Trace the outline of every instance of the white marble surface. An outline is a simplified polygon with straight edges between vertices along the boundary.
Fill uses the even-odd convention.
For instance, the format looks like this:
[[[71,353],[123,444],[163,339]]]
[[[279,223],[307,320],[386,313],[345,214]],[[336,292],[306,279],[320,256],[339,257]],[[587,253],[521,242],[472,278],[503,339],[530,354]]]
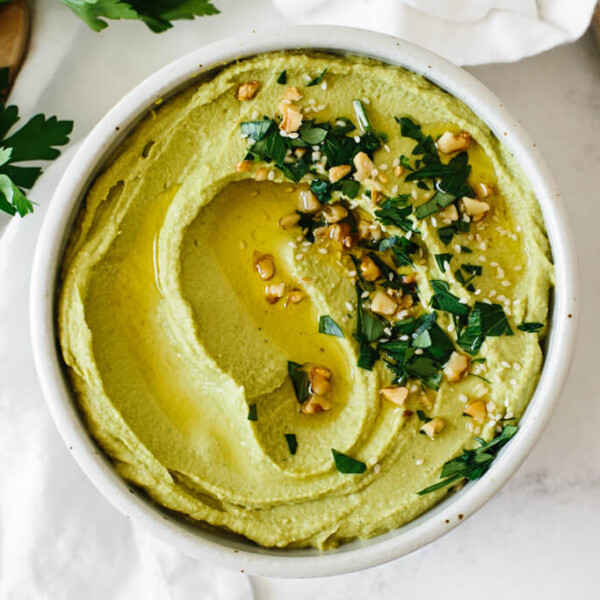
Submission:
[[[425,549],[381,567],[354,574],[318,580],[287,581],[252,578],[258,600],[324,599],[328,600],[430,598],[450,600],[485,596],[486,600],[503,600],[507,598],[556,600],[600,598],[598,560],[600,556],[600,402],[598,391],[600,356],[600,322],[597,311],[600,288],[600,238],[596,213],[600,207],[600,53],[589,35],[578,42],[514,64],[486,66],[470,70],[502,99],[538,144],[555,175],[569,206],[580,257],[582,283],[580,327],[576,353],[566,390],[546,432],[529,458],[501,492],[471,519]]]

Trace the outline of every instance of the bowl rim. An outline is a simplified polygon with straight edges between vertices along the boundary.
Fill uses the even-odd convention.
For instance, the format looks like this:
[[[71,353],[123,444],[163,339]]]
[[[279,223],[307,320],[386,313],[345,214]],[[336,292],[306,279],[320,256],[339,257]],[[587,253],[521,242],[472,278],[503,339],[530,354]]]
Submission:
[[[257,575],[281,577],[312,577],[340,574],[376,566],[415,551],[449,531],[483,506],[517,470],[538,440],[555,407],[569,371],[577,329],[579,288],[578,261],[566,206],[550,172],[535,145],[518,122],[491,91],[466,71],[425,49],[392,36],[356,28],[333,26],[295,26],[228,38],[197,49],[158,70],[129,92],[106,114],[83,141],[58,184],[42,224],[35,253],[30,286],[30,323],[34,360],[44,396],[55,425],[77,463],[102,494],[125,515],[150,532],[180,551],[203,561]],[[117,147],[154,104],[184,88],[207,71],[237,59],[272,51],[297,49],[320,50],[344,54],[366,56],[419,73],[469,106],[508,147],[529,179],[540,204],[550,240],[556,275],[553,308],[542,375],[521,422],[519,432],[504,449],[483,478],[466,486],[411,523],[369,541],[348,543],[333,551],[265,549],[244,541],[224,541],[220,535],[192,529],[153,505],[116,473],[84,426],[64,376],[55,323],[55,295],[59,265],[73,218],[93,177]]]

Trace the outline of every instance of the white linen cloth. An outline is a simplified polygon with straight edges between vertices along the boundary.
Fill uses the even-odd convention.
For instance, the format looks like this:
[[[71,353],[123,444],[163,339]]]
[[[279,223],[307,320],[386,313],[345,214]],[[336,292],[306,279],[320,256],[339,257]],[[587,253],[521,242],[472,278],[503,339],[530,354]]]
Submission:
[[[35,213],[22,220],[0,215],[0,440],[0,599],[125,599],[141,597],[149,600],[194,598],[234,600],[251,597],[250,583],[243,576],[209,567],[180,554],[136,528],[101,497],[72,460],[54,428],[43,401],[32,362],[28,320],[28,292],[30,268],[37,233],[54,187],[72,154],[73,148],[49,168],[30,196],[39,204]],[[34,5],[35,15],[29,56],[9,100],[19,106],[24,121],[37,111],[75,120],[74,141],[81,139],[120,97],[150,73],[184,53],[225,36],[295,23],[331,23],[361,26],[394,33],[425,46],[461,64],[513,60],[577,38],[587,26],[595,0],[403,0],[253,0],[214,0],[223,13],[219,16],[178,23],[173,30],[157,36],[136,22],[113,23],[102,34],[92,32],[56,0],[38,0]]]

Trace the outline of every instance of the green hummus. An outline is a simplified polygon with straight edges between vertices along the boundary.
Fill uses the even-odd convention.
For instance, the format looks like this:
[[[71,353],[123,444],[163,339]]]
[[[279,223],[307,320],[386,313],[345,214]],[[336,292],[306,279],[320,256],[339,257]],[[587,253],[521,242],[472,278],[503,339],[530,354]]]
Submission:
[[[90,188],[64,257],[58,312],[61,349],[81,410],[90,431],[124,478],[145,491],[159,504],[197,522],[231,530],[267,547],[333,547],[348,540],[375,536],[410,521],[439,501],[450,488],[419,495],[419,491],[440,481],[441,466],[475,444],[474,437],[492,440],[507,423],[516,425],[534,391],[543,361],[540,339],[544,335],[553,270],[541,213],[529,184],[509,152],[465,105],[416,74],[360,58],[281,53],[263,55],[227,66],[209,80],[194,85],[149,113]]]

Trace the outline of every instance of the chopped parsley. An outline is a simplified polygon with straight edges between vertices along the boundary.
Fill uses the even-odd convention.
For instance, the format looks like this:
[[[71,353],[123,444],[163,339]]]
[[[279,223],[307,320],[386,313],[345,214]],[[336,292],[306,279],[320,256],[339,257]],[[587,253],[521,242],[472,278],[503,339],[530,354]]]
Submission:
[[[446,264],[450,265],[449,264],[452,258],[452,254],[446,253],[442,253],[440,254],[436,254],[435,257],[436,262],[439,269],[442,273],[446,273]]]
[[[247,419],[250,421],[257,421],[258,419],[257,411],[257,407],[256,403],[252,403],[249,407]]]
[[[364,462],[360,461],[334,449],[332,449],[332,453],[337,471],[343,474],[360,474],[366,472],[366,466]]]
[[[459,316],[467,316],[469,313],[469,308],[467,304],[461,302],[459,298],[450,292],[448,283],[442,280],[430,280],[434,293],[430,302],[432,307]]]
[[[336,322],[328,315],[322,315],[319,319],[319,326],[318,330],[320,334],[321,333],[342,338],[344,338],[344,333]]]
[[[440,475],[441,481],[418,492],[418,495],[424,495],[436,491],[463,479],[474,480],[478,479],[486,473],[502,447],[517,433],[518,427],[513,425],[506,425],[499,434],[487,443],[482,438],[475,438],[480,447],[470,450],[464,450],[460,456],[446,462],[443,466]]]
[[[286,70],[283,70],[279,75],[276,80],[277,83],[280,84],[285,85],[287,82],[287,75]]]
[[[506,318],[503,307],[498,304],[489,304],[481,302],[476,302],[469,316],[467,324],[458,337],[457,344],[468,353],[472,355],[476,355],[487,336],[499,336],[503,335],[512,336],[513,332]]]
[[[296,454],[298,445],[296,435],[292,433],[290,434],[284,434],[288,447],[289,451],[291,455],[295,455]]]
[[[292,361],[288,361],[288,374],[292,383],[297,400],[301,404],[305,402],[310,396],[310,381],[308,373],[303,369],[301,365]]]
[[[524,322],[517,326],[517,329],[527,333],[535,333],[543,329],[544,325],[543,323],[535,322]]]
[[[310,87],[315,86],[321,83],[327,71],[326,67],[318,76],[314,78],[308,83],[307,83],[306,87]]]

